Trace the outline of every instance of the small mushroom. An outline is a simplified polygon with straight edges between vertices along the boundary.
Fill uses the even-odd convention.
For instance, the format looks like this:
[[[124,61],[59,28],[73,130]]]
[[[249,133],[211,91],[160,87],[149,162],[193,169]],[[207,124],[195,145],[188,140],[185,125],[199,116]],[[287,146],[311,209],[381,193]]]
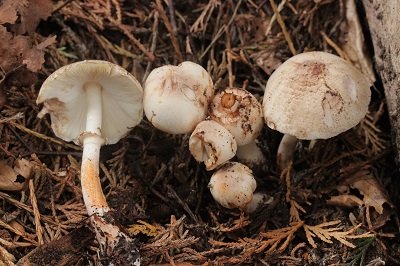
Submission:
[[[265,122],[271,129],[278,130],[285,135],[278,150],[278,166],[282,169],[286,167],[292,159],[296,144],[298,139],[306,140],[325,139],[333,137],[357,125],[367,112],[370,99],[370,83],[361,72],[348,62],[337,56],[324,52],[308,52],[294,56],[278,67],[268,80],[264,94],[263,111]]]
[[[257,192],[255,193],[254,193],[251,201],[245,206],[244,211],[244,212],[248,213],[252,213],[264,205],[270,204],[273,200],[273,197],[269,196],[268,195],[264,193]]]
[[[50,113],[53,131],[55,135],[66,141],[72,141],[83,146],[81,173],[81,182],[83,198],[89,215],[96,230],[98,240],[103,252],[105,248],[109,249],[105,253],[112,251],[122,238],[127,241],[131,240],[117,226],[109,223],[105,216],[110,210],[102,190],[99,175],[99,158],[101,146],[105,144],[113,144],[126,135],[128,131],[142,120],[143,113],[142,100],[143,90],[139,82],[123,68],[109,62],[98,60],[88,60],[74,63],[63,67],[54,72],[46,79],[41,88],[37,100],[37,104],[44,103],[44,108],[41,114],[46,112]]]
[[[186,61],[177,66],[168,65],[157,68],[151,72],[146,80],[144,88],[144,108],[145,114],[149,121],[157,128],[165,132],[173,134],[183,134],[192,132],[196,125],[201,121],[205,119],[210,102],[214,94],[214,89],[212,79],[206,70],[199,65],[192,62]]]
[[[263,126],[262,107],[256,98],[256,97],[246,90],[238,88],[227,88],[214,96],[210,109],[210,119],[215,120],[231,132],[237,142],[239,159],[243,162],[252,164],[256,164],[264,162],[265,158],[261,151],[256,145],[255,140],[261,132]]]
[[[253,141],[248,144],[241,146],[238,147],[236,155],[239,161],[245,164],[251,168],[258,166],[264,165],[266,163],[266,159],[262,151],[258,145],[257,144],[256,140],[254,141]]]
[[[236,141],[230,132],[218,123],[212,120],[206,120],[199,123],[191,134],[189,141],[189,149],[194,158],[199,162],[204,162],[207,170],[212,170],[234,157],[236,153],[237,147]]]
[[[256,181],[251,170],[246,165],[236,162],[227,162],[218,169],[212,176],[208,186],[214,199],[225,208],[239,208],[243,210],[246,208],[247,204],[251,202],[256,186]]]

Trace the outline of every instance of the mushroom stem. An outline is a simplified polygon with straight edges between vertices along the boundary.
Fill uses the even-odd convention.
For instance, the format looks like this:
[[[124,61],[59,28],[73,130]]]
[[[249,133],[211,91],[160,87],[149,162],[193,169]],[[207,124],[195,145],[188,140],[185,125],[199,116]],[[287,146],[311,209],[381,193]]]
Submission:
[[[85,131],[81,136],[81,141],[83,145],[83,150],[81,170],[81,182],[83,198],[89,215],[96,232],[97,237],[103,253],[109,253],[117,244],[121,236],[124,235],[117,226],[106,221],[105,215],[110,209],[106,201],[101,185],[99,175],[99,166],[100,150],[105,141],[101,135],[102,119],[102,106],[101,87],[96,83],[89,83],[85,85],[86,93],[86,100],[87,108],[86,127]],[[108,251],[103,250],[108,247]]]
[[[239,146],[238,146],[236,155],[239,161],[249,166],[251,166],[250,168],[254,166],[260,165],[266,162],[266,159],[260,148],[257,145],[256,141],[255,140],[245,145]]]
[[[285,133],[279,145],[277,153],[277,163],[279,170],[282,170],[286,168],[293,159],[293,157],[298,139],[294,136]]]
[[[94,82],[89,83],[85,84],[86,98],[87,109],[86,126],[85,133],[92,133],[101,136],[102,118],[102,96],[101,92],[102,88],[99,84]]]

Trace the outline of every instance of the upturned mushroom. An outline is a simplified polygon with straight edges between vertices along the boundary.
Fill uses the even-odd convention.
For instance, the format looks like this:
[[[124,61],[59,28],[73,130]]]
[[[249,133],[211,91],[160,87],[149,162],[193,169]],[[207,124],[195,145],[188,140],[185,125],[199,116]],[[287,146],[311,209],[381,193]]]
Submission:
[[[298,139],[304,140],[325,139],[333,137],[357,125],[364,117],[367,111],[370,100],[370,83],[361,72],[348,62],[337,56],[324,52],[309,52],[295,55],[278,67],[268,80],[263,98],[263,113],[266,124],[271,128],[285,134],[279,146],[277,156],[278,166],[282,169],[286,167],[292,159],[296,144]]]
[[[264,162],[265,159],[261,151],[256,144],[255,140],[261,132],[264,123],[262,116],[262,107],[256,98],[256,97],[246,90],[238,88],[228,88],[217,93],[214,97],[211,104],[209,118],[219,123],[231,132],[237,142],[239,159],[248,164],[258,164]]]
[[[44,107],[40,114],[50,113],[52,128],[56,136],[66,141],[71,141],[83,146],[81,173],[81,182],[83,198],[103,253],[109,255],[120,241],[126,241],[131,242],[129,237],[120,230],[118,226],[109,223],[105,216],[110,210],[103,193],[99,177],[99,158],[101,146],[105,144],[114,144],[127,134],[127,132],[141,121],[143,116],[143,109],[142,104],[143,90],[139,82],[123,68],[109,62],[98,60],[88,60],[74,63],[63,67],[57,70],[46,79],[41,88],[37,100],[37,104],[43,103]],[[140,262],[137,249],[133,249],[129,251],[137,266]]]
[[[201,121],[205,119],[209,104],[214,94],[214,89],[212,79],[206,70],[201,66],[190,61],[186,61],[177,66],[168,65],[157,68],[152,71],[147,78],[144,87],[144,109],[147,119],[157,128],[165,132],[173,134],[183,134],[192,132],[196,125]]]
[[[226,208],[238,208],[245,211],[247,205],[252,201],[253,195],[256,188],[256,181],[251,170],[246,165],[236,162],[227,162],[220,167],[212,176],[208,186],[213,197],[219,204]]]
[[[198,124],[192,133],[189,139],[189,149],[194,158],[199,162],[204,162],[207,170],[212,170],[234,157],[236,153],[237,147],[236,141],[230,132],[218,123],[212,120],[205,120]]]

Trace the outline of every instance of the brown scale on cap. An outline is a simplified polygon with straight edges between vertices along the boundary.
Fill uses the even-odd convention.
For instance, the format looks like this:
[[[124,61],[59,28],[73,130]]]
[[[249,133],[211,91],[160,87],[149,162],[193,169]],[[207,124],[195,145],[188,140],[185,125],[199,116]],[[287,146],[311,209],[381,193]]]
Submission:
[[[249,92],[243,89],[235,88],[228,88],[216,94],[212,102],[210,109],[210,118],[219,123],[231,132],[231,133],[235,138],[239,146],[248,144],[256,138],[261,131],[263,125],[262,112],[261,106],[257,99]]]

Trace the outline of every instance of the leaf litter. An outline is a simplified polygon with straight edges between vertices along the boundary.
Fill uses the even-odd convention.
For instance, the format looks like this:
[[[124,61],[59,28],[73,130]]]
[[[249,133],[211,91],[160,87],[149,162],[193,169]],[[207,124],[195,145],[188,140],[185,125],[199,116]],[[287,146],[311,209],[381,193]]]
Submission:
[[[7,266],[25,260],[33,262],[33,255],[52,256],[55,251],[63,249],[69,264],[84,265],[100,263],[97,253],[98,245],[93,239],[93,232],[84,228],[88,221],[80,190],[79,177],[80,148],[53,137],[48,116],[39,121],[36,117],[40,110],[35,101],[41,82],[56,69],[76,60],[101,59],[120,64],[140,80],[144,79],[153,68],[169,63],[177,64],[181,60],[192,60],[205,66],[212,76],[217,90],[232,85],[246,88],[260,98],[269,75],[292,54],[312,50],[323,50],[354,59],[360,65],[370,64],[365,48],[355,44],[356,51],[349,52],[346,43],[361,43],[346,36],[347,31],[360,34],[359,26],[345,10],[350,1],[339,0],[257,1],[156,1],[152,2],[101,0],[95,1],[3,0],[0,5],[0,52],[2,76],[0,87],[7,99],[1,110],[0,126],[2,167],[8,174],[0,176],[3,181],[15,183],[16,164],[24,159],[32,170],[26,179],[27,184],[12,192],[2,188],[0,195],[0,261]],[[188,136],[173,136],[157,131],[145,120],[119,143],[102,149],[101,172],[103,188],[121,224],[137,238],[144,264],[194,265],[205,264],[229,265],[246,264],[286,265],[362,263],[384,260],[388,265],[399,264],[400,256],[393,237],[399,230],[397,212],[394,206],[399,203],[397,169],[394,163],[384,96],[380,85],[376,84],[377,93],[373,97],[369,113],[359,126],[332,139],[318,141],[310,146],[304,141],[297,148],[293,164],[281,176],[273,163],[255,170],[259,191],[271,195],[272,201],[253,214],[245,215],[235,210],[224,210],[214,202],[206,187],[210,174],[190,157],[187,147]],[[259,140],[264,153],[273,162],[281,135],[265,127]],[[73,230],[85,230],[86,240],[77,238]]]

